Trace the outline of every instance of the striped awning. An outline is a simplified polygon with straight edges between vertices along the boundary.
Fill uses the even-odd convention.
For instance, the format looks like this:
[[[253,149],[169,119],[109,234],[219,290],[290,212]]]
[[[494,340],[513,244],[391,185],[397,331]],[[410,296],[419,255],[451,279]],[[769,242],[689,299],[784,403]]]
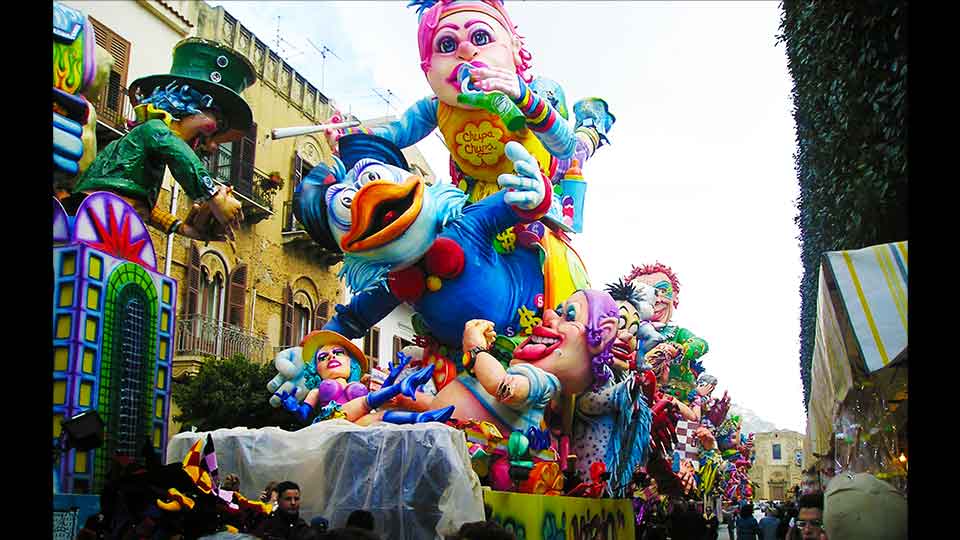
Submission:
[[[811,385],[807,421],[807,467],[829,453],[833,444],[834,428],[833,423],[840,404],[845,400],[859,373],[872,373],[906,356],[908,321],[907,288],[907,241],[854,250],[829,252],[823,255],[819,281],[815,341],[811,369]]]
[[[828,266],[842,300],[842,308],[850,324],[863,362],[867,371],[871,373],[899,359],[907,347],[908,320],[907,277],[907,241],[868,247],[860,250],[828,252],[824,254],[824,265]]]

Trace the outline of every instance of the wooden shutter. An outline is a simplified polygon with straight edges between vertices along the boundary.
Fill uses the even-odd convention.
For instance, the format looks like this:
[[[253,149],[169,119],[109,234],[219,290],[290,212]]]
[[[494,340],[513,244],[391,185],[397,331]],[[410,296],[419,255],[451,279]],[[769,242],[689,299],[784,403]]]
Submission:
[[[228,286],[227,317],[227,322],[241,328],[244,328],[245,312],[245,296],[247,280],[247,274],[248,266],[244,264],[240,264],[234,270],[230,275]]]
[[[298,344],[293,343],[294,314],[293,299],[293,292],[290,286],[286,285],[283,293],[282,316],[283,325],[282,330],[282,345],[286,347],[291,347]]]
[[[231,185],[238,186],[248,187],[252,190],[254,178],[254,169],[256,145],[257,127],[256,123],[253,123],[249,130],[245,133],[242,139],[234,143],[230,175]]]
[[[195,243],[191,241],[188,257],[186,280],[187,290],[186,302],[184,304],[184,309],[182,313],[187,316],[197,314],[199,307],[200,269],[200,255]]]
[[[315,330],[320,330],[327,323],[329,316],[329,301],[323,300],[319,302],[315,312],[313,328]]]
[[[92,17],[88,17],[94,29],[96,43],[108,51],[114,60],[107,87],[101,94],[99,102],[96,106],[98,114],[110,123],[117,127],[124,123],[123,110],[127,99],[126,95],[127,77],[130,59],[131,43]],[[144,93],[149,93],[153,89],[144,89]]]
[[[293,181],[291,187],[294,188],[300,184],[303,178],[302,167],[303,169],[303,159],[300,157],[299,152],[295,152],[293,158],[293,166],[291,177]],[[291,189],[291,194],[293,193],[293,189]]]

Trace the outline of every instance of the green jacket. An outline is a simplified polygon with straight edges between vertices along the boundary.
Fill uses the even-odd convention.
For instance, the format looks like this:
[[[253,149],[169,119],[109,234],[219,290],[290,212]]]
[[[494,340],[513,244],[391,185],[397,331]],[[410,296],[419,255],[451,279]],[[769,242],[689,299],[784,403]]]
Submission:
[[[153,119],[136,126],[128,134],[106,146],[80,178],[74,188],[74,192],[87,191],[108,191],[146,202],[151,209],[155,206],[162,184],[165,167],[169,167],[173,176],[192,200],[202,202],[213,195],[217,188],[196,153],[161,120]]]

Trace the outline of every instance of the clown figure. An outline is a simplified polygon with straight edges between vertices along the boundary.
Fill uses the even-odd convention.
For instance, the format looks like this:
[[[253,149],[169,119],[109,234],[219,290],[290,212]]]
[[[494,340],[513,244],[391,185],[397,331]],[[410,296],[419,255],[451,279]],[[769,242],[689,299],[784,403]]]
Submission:
[[[700,358],[708,352],[708,343],[685,328],[678,326],[673,320],[674,310],[679,303],[680,283],[670,267],[657,263],[633,268],[631,272],[624,278],[625,282],[638,286],[646,285],[654,288],[656,292],[654,312],[651,322],[664,339],[678,345],[682,352],[681,357],[671,363],[669,380],[663,383],[664,391],[674,396],[686,399],[696,385],[696,378],[703,370],[700,364]]]
[[[342,134],[362,132],[381,136],[403,148],[414,144],[438,128],[451,154],[451,171],[454,184],[467,193],[472,203],[499,191],[497,176],[513,172],[513,166],[504,151],[507,141],[519,142],[534,156],[542,174],[557,184],[576,159],[581,165],[600,147],[615,119],[602,99],[592,98],[575,103],[576,126],[570,126],[562,88],[553,81],[534,77],[529,73],[531,55],[525,47],[501,0],[414,0],[410,5],[419,7],[418,42],[422,69],[434,94],[415,103],[397,121],[373,128],[354,128],[327,134],[332,143]]]

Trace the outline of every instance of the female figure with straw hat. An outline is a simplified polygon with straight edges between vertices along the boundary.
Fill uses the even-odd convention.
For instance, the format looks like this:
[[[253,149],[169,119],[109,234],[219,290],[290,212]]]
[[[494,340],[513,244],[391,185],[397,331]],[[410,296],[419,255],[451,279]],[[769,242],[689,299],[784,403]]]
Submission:
[[[376,421],[404,424],[434,421],[443,422],[449,419],[454,409],[452,405],[441,409],[424,412],[412,412],[396,410],[378,410],[400,394],[416,401],[416,391],[431,379],[434,368],[432,364],[395,383],[395,378],[403,368],[403,364],[391,370],[391,374],[379,390],[372,392],[361,382],[361,376],[369,371],[368,360],[360,349],[344,336],[332,331],[320,330],[309,334],[303,339],[302,351],[304,379],[305,386],[310,389],[302,403],[298,403],[296,396],[281,390],[277,395],[285,408],[295,413],[303,423],[316,411],[317,415],[314,421],[343,418],[360,425],[368,425]]]

